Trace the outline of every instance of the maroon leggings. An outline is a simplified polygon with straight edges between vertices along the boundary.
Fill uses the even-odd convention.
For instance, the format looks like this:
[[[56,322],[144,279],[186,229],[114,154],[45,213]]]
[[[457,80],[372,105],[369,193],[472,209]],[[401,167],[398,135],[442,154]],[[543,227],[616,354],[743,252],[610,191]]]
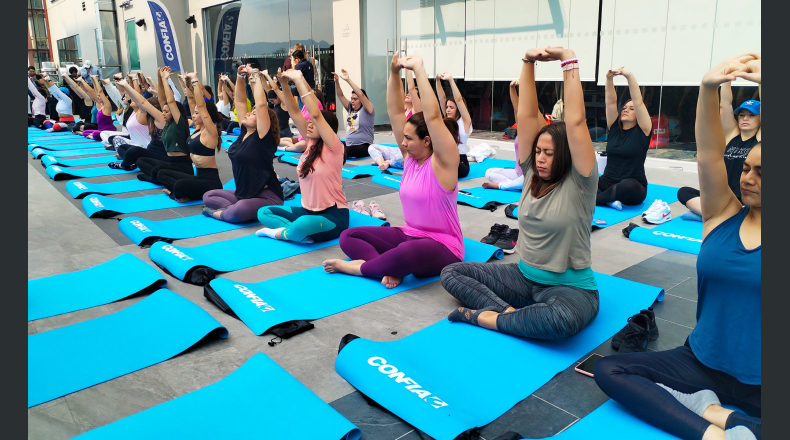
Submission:
[[[379,277],[387,276],[402,277],[412,274],[418,277],[439,276],[444,266],[461,261],[444,245],[430,238],[417,238],[408,236],[399,228],[374,226],[372,227],[358,227],[347,229],[340,234],[340,246],[344,253],[353,260],[365,260],[360,269],[363,275]]]

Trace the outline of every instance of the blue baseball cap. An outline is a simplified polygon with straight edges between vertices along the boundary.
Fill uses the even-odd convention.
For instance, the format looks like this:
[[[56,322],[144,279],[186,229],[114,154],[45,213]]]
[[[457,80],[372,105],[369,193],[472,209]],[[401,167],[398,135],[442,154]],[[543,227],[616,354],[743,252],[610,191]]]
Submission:
[[[69,96],[70,94],[69,89],[65,87],[60,87],[59,90],[63,92],[65,95]]]
[[[738,114],[740,109],[745,109],[755,115],[760,115],[760,108],[761,104],[760,101],[754,100],[748,100],[743,102],[740,106],[734,109],[734,114]]]

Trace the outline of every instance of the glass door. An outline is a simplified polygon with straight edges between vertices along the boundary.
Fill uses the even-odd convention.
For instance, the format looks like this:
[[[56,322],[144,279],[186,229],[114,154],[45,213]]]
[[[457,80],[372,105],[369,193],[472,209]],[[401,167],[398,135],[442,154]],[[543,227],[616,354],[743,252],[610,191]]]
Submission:
[[[140,60],[138,50],[138,43],[136,33],[136,25],[134,19],[130,19],[125,22],[126,30],[127,42],[129,57],[129,70],[140,70]]]

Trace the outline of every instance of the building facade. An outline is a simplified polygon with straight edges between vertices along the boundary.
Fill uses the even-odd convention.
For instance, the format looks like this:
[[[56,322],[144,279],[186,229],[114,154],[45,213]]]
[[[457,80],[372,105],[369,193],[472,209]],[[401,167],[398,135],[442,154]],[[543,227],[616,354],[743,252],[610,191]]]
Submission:
[[[50,61],[52,59],[51,55],[49,35],[47,23],[47,14],[45,0],[28,0],[28,66],[34,66],[36,71],[40,71],[42,62]]]
[[[233,72],[240,62],[255,64],[272,72],[283,66],[293,45],[303,43],[316,60],[317,82],[330,102],[334,102],[334,83],[331,73],[344,67],[377,107],[376,124],[388,124],[385,93],[389,62],[394,50],[423,57],[430,78],[447,71],[452,72],[471,110],[475,131],[503,131],[515,122],[507,85],[519,75],[523,53],[531,47],[561,46],[574,48],[579,60],[592,139],[605,140],[604,82],[607,70],[624,66],[633,71],[660,136],[659,147],[667,143],[693,144],[698,84],[703,74],[724,58],[761,50],[761,4],[760,0],[467,0],[235,0],[159,0],[169,11],[178,37],[184,68],[197,71],[203,80],[213,85],[220,72]],[[81,0],[50,0],[50,21],[54,59],[63,60],[60,43],[101,65],[126,71],[142,68],[149,76],[162,61],[146,0],[95,0],[85,9]],[[562,95],[561,72],[555,62],[537,65],[539,100],[548,114]],[[741,80],[735,82],[736,103],[756,96],[756,88]],[[620,102],[629,96],[624,78],[614,78]],[[111,29],[108,3],[115,14],[115,33]],[[119,48],[114,56],[112,42]],[[342,82],[346,95],[351,90]]]

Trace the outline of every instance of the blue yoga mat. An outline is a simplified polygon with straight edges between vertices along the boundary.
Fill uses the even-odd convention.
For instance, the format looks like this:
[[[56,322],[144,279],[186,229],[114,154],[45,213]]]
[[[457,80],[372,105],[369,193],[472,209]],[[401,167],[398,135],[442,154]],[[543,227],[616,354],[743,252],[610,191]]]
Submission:
[[[337,356],[335,370],[358,390],[415,427],[438,440],[451,440],[466,430],[488,424],[546,383],[557,374],[571,365],[619,331],[631,316],[663,296],[662,289],[606,275],[596,273],[600,302],[598,317],[581,332],[569,338],[551,341],[535,340],[516,337],[464,323],[452,323],[446,319],[397,341],[379,342],[359,338],[348,343]],[[503,386],[497,386],[493,399],[470,398],[470,388],[476,381],[493,379],[492,373]],[[505,364],[508,368],[494,368]]]
[[[113,314],[34,335],[28,336],[28,408],[40,404],[164,361],[184,351],[215,330],[221,338],[227,337],[227,330],[204,310],[190,301],[166,289],[161,289],[141,301]]]
[[[297,153],[299,154],[284,154],[280,156],[282,161],[283,162],[288,163],[294,165],[298,165],[300,157],[301,157],[301,153]]]
[[[44,156],[50,156],[58,158],[78,156],[99,155],[99,154],[103,155],[109,152],[103,148],[90,148],[70,150],[56,151],[46,150],[39,148],[35,148],[29,152],[35,159],[39,159]]]
[[[579,439],[594,440],[629,439],[652,440],[679,440],[679,438],[663,431],[637,418],[624,407],[615,401],[610,399],[594,411],[583,418],[564,431],[550,438],[560,440],[574,440]]]
[[[131,241],[138,245],[147,245],[160,240],[168,242],[178,239],[190,238],[218,233],[261,224],[256,220],[236,224],[210,218],[200,214],[197,215],[158,221],[135,217],[125,217],[119,223],[119,228]],[[301,194],[297,194],[294,199],[285,201],[285,206],[301,206]],[[226,183],[225,188],[230,189]]]
[[[28,321],[44,318],[107,304],[128,297],[153,286],[164,287],[167,282],[157,270],[130,253],[125,253],[109,261],[87,269],[28,281]]]
[[[633,241],[674,250],[698,255],[702,243],[703,227],[703,223],[698,221],[676,218],[670,221],[651,229],[643,227],[636,228],[631,231],[629,238]]]
[[[41,160],[44,165],[48,167],[54,165],[59,165],[65,167],[71,167],[91,165],[106,164],[118,161],[118,160],[113,154],[108,155],[94,156],[76,159],[63,159],[50,155],[43,156]]]
[[[399,189],[400,186],[401,176],[392,175],[388,174],[375,174],[371,180],[372,183],[376,183],[385,186],[396,189]]]
[[[465,177],[458,180],[468,180],[485,176],[486,171],[491,168],[507,168],[511,169],[515,168],[516,164],[514,160],[494,159],[486,159],[482,162],[470,164],[470,173]]]
[[[162,242],[154,243],[149,250],[149,258],[155,263],[180,280],[184,280],[189,271],[196,267],[208,267],[219,272],[229,272],[259,265],[285,258],[338,244],[339,239],[309,244],[278,240],[252,235],[212,243],[194,247],[176,246]],[[389,224],[381,220],[352,211],[350,211],[349,227],[374,226],[389,226]]]
[[[363,166],[345,167],[342,168],[342,177],[352,179],[370,176],[374,175],[381,174],[381,171],[378,167],[378,165],[361,165]]]
[[[292,274],[257,283],[239,283],[224,278],[212,280],[209,285],[247,326],[257,335],[261,335],[273,326],[294,320],[309,320],[318,319],[360,306],[398,293],[436,281],[439,277],[418,278],[411,275],[406,276],[396,288],[388,289],[382,285],[380,278],[360,277],[342,274],[330,274],[325,272],[323,265]],[[500,248],[464,238],[465,252],[464,261],[485,262],[492,258],[501,259],[504,254]],[[294,290],[294,286],[316,286],[316,288]]]
[[[674,203],[677,199],[677,194],[678,188],[668,186],[653,184],[649,184],[646,197],[644,202],[638,205],[628,206],[623,204],[623,210],[619,211],[613,208],[606,206],[596,206],[594,211],[593,220],[597,219],[606,221],[606,225],[601,225],[597,224],[593,221],[592,225],[600,228],[604,228],[639,215],[649,208],[653,201],[657,199],[662,200],[668,204]],[[511,213],[517,217],[518,215],[518,207]]]
[[[82,178],[106,176],[133,173],[139,173],[138,169],[128,171],[120,169],[113,169],[106,166],[102,166],[86,168],[62,168],[58,165],[46,167],[46,173],[52,180],[60,180],[76,178]]]
[[[192,200],[182,203],[172,199],[167,194],[157,194],[138,197],[121,199],[108,197],[100,195],[91,195],[82,199],[82,206],[88,217],[98,217],[113,216],[119,214],[124,214],[163,209],[174,208],[202,204],[203,200]]]
[[[230,375],[213,384],[102,427],[97,428],[75,438],[82,440],[102,439],[123,440],[163,440],[180,439],[203,440],[228,439],[307,439],[358,440],[361,434],[359,429],[263,353],[257,353]],[[267,414],[272,416],[263,418],[253,415],[251,411],[259,415]]]
[[[504,204],[515,203],[519,201],[521,196],[521,191],[513,191],[493,189],[488,189],[481,187],[460,190],[458,196],[458,203],[472,206],[476,208],[483,208],[488,204],[492,202],[499,204]]]
[[[90,194],[100,194],[102,195],[115,194],[161,188],[161,186],[149,182],[141,181],[137,179],[98,184],[78,181],[70,181],[66,183],[66,190],[75,198],[81,198]]]
[[[87,148],[91,145],[101,146],[102,144],[95,141],[65,141],[63,142],[39,142],[33,143],[28,145],[28,150],[31,151],[35,148],[41,148],[47,150],[57,151],[68,150],[83,148]]]

